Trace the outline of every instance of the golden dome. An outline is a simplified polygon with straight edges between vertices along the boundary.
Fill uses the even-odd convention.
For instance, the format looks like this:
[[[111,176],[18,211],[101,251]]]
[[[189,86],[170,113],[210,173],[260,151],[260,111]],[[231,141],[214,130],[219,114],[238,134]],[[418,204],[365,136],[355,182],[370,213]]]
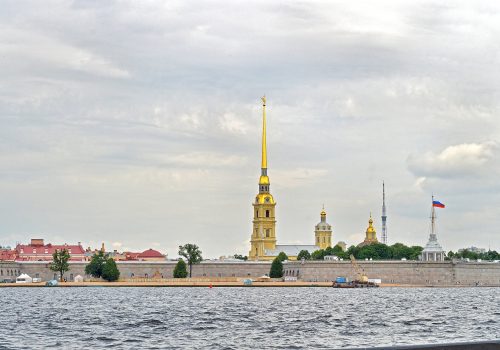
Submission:
[[[273,196],[269,193],[260,193],[256,196],[255,203],[258,204],[275,204]]]
[[[322,216],[326,216],[326,211],[323,209],[320,214]]]
[[[261,175],[260,179],[259,180],[259,185],[268,185],[270,184],[269,179],[270,178],[266,175]]]
[[[373,226],[373,221],[371,216],[371,212],[370,214],[370,218],[368,222],[369,224],[369,225],[366,231],[366,233],[376,233],[376,232]]]

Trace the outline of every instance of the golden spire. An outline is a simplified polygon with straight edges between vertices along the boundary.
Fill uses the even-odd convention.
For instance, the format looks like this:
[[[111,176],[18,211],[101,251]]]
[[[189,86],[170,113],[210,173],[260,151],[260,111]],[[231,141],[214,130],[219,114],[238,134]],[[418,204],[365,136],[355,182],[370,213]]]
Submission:
[[[265,109],[266,105],[266,99],[265,95],[261,98],[263,105],[263,121],[262,142],[262,163],[261,168],[263,169],[267,169],[267,157],[266,136],[266,113]]]
[[[324,207],[324,203],[322,209],[322,210],[320,214],[322,217],[325,216],[326,216],[326,212]]]
[[[266,115],[265,111],[266,103],[266,98],[264,95],[261,99],[263,104],[263,120],[262,143],[262,155],[261,174],[259,182],[259,192],[261,193],[265,192],[269,192],[269,186],[270,182],[267,173],[267,158],[266,135]]]

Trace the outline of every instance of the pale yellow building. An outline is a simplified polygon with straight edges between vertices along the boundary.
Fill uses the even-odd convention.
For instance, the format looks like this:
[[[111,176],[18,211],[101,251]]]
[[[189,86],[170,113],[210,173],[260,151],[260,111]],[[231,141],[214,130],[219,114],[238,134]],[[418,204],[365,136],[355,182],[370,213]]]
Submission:
[[[324,206],[320,214],[321,221],[315,226],[315,245],[319,247],[319,249],[325,249],[332,246],[332,229],[331,225],[326,222],[326,212]]]

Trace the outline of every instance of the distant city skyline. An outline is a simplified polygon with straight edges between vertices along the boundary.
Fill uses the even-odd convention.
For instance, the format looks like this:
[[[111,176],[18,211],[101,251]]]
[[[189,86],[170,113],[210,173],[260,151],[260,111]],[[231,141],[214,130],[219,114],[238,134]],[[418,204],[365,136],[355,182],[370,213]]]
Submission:
[[[439,242],[446,251],[473,246],[500,250],[498,237],[500,224],[500,145],[500,75],[500,4],[484,2],[477,3],[424,1],[412,4],[393,1],[347,4],[342,2],[274,3],[265,2],[192,4],[178,1],[95,3],[64,0],[50,6],[41,3],[7,1],[2,5],[0,43],[0,246],[27,242],[32,238],[44,238],[46,242],[76,244],[122,250],[141,251],[152,248],[175,258],[179,244],[197,243],[206,257],[249,253],[253,203],[260,174],[261,95],[267,95],[267,132],[268,166],[276,208],[276,231],[280,244],[314,244],[314,227],[319,221],[323,202],[333,231],[332,241],[358,245],[363,240],[371,211],[379,241],[382,236],[382,181],[385,185],[388,242],[425,246],[429,236],[431,194],[447,205],[438,212],[437,231]]]

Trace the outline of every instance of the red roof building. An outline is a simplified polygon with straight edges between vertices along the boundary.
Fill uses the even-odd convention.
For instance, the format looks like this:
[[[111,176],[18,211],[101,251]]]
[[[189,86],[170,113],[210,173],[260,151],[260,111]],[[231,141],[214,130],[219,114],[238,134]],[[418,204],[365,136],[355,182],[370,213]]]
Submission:
[[[26,245],[18,244],[15,249],[16,254],[17,256],[16,260],[41,261],[51,261],[53,258],[53,253],[60,250],[66,249],[70,256],[70,260],[75,261],[80,261],[85,260],[85,251],[80,242],[76,245],[70,245],[66,244],[62,245],[44,244],[44,239],[32,239],[30,244]]]
[[[15,261],[17,256],[15,250],[7,249],[0,249],[0,261]]]
[[[161,254],[160,252],[152,249],[148,249],[140,253],[136,252],[123,252],[124,260],[129,261],[162,261],[166,260],[166,255]]]
[[[164,255],[157,251],[152,249],[148,249],[138,255],[137,258],[140,260],[165,260],[165,255]]]

